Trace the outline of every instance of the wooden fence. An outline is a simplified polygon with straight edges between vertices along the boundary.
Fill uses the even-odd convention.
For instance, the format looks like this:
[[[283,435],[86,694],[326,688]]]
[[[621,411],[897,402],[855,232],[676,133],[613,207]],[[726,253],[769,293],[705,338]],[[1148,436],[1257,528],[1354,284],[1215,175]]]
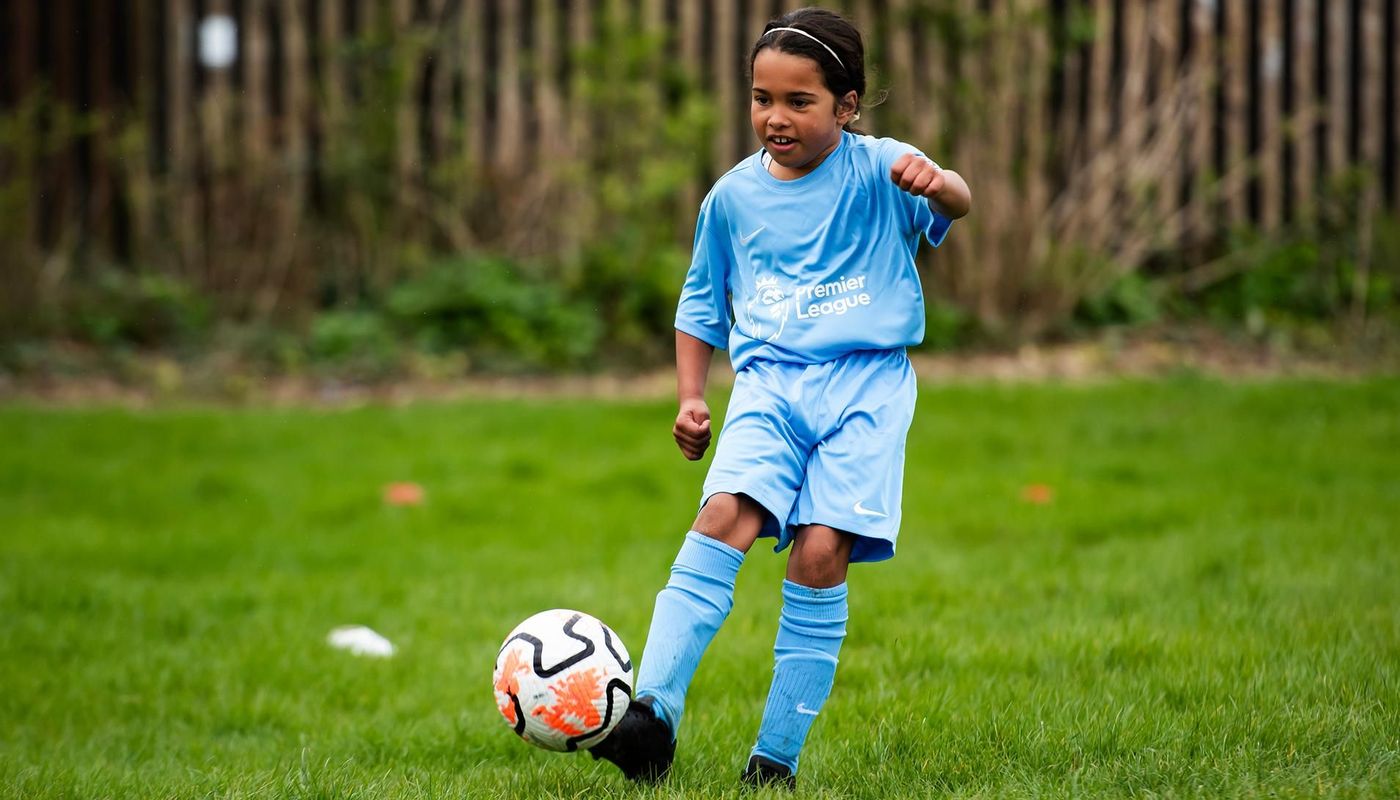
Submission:
[[[151,260],[163,254],[191,262],[219,243],[222,183],[278,164],[277,179],[239,202],[273,204],[293,211],[232,236],[268,241],[267,270],[293,271],[298,225],[329,189],[319,180],[330,121],[369,97],[363,73],[349,70],[343,55],[388,30],[402,59],[383,65],[403,81],[392,106],[373,110],[394,130],[393,178],[409,186],[452,159],[508,176],[596,145],[597,120],[588,118],[578,57],[608,20],[662,39],[666,58],[685,67],[711,99],[718,121],[689,197],[755,146],[747,121],[745,71],[748,48],[767,19],[800,3],[774,0],[148,0],[13,0],[0,9],[0,107],[12,116],[41,84],[65,106],[136,125],[145,135],[128,142],[117,125],[77,126],[73,140],[24,164],[0,163],[0,178],[30,169],[25,244],[37,253],[82,240],[120,260]],[[1174,235],[1246,221],[1269,229],[1306,215],[1315,195],[1334,175],[1361,174],[1370,207],[1400,207],[1400,0],[851,0],[836,5],[852,15],[866,35],[877,86],[888,87],[888,101],[864,114],[863,127],[914,141],[982,188],[1000,167],[1039,177],[1007,183],[1005,202],[1030,194],[1034,213],[1055,213],[1053,197],[1110,146],[1141,154],[1172,112],[1192,120],[1181,142],[1159,148],[1165,179],[1151,201]],[[197,53],[199,21],[213,14],[230,15],[238,25],[238,57],[227,70],[201,67]],[[1011,214],[997,194],[981,193],[978,212]],[[1225,178],[1211,203],[1191,201],[1207,181]],[[1002,148],[1000,160],[967,156],[973,146]],[[56,125],[50,111],[36,118],[42,140]],[[222,181],[211,180],[211,163],[229,161]]]

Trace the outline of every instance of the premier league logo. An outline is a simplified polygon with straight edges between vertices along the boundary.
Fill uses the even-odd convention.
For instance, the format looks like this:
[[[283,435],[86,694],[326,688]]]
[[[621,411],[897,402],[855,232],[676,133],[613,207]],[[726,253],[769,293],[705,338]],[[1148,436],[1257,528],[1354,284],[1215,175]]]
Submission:
[[[787,322],[791,305],[791,299],[783,290],[775,277],[770,276],[757,279],[754,295],[746,305],[746,313],[750,337],[763,341],[774,341],[780,336]]]

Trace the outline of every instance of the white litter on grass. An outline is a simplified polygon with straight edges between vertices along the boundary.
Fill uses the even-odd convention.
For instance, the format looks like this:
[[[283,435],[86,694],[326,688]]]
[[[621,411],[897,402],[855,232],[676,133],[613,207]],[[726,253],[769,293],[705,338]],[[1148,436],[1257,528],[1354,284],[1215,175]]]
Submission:
[[[355,655],[384,658],[393,657],[396,648],[390,641],[370,628],[360,625],[350,625],[334,628],[326,639],[332,647],[348,651]]]

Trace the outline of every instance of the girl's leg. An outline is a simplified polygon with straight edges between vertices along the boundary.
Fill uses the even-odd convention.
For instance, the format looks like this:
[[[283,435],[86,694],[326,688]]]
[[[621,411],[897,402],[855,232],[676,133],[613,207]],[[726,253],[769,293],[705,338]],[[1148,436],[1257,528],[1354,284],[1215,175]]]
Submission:
[[[637,697],[651,698],[654,711],[668,725],[674,737],[682,717],[686,692],[704,651],[732,608],[735,579],[746,553],[757,538],[767,513],[757,502],[744,495],[720,493],[711,497],[701,510],[672,567],[668,582],[658,595],[637,679]]]
[[[675,737],[684,708],[685,695],[700,658],[732,607],[735,578],[746,553],[758,536],[766,513],[758,503],[743,495],[717,493],[708,499],[675,560],[668,583],[658,595],[637,678],[636,696],[610,735],[591,749],[592,756],[614,762],[632,781],[655,782],[665,778],[674,757]]]
[[[846,576],[855,537],[824,525],[808,525],[796,531],[783,588],[783,605],[775,647],[774,676],[756,743],[744,778],[754,782],[791,782],[807,733],[831,691],[848,614]]]

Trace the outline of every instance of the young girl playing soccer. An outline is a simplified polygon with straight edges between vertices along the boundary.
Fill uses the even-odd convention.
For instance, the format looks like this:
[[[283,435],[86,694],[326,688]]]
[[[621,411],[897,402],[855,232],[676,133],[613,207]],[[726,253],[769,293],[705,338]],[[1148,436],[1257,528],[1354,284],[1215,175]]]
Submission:
[[[703,395],[712,349],[728,347],[736,376],[725,425],[702,492],[702,506],[656,602],[637,681],[637,696],[614,731],[591,751],[635,780],[658,781],[670,770],[687,689],[701,656],[732,607],[735,578],[747,552],[758,537],[777,537],[777,552],[790,545],[771,688],[743,781],[792,787],[807,731],[830,693],[847,620],[847,564],[891,558],[899,528],[904,448],[916,396],[915,378],[904,350],[924,337],[924,306],[914,258],[921,236],[937,246],[970,205],[970,190],[957,174],[939,167],[908,144],[851,133],[866,86],[862,37],[850,23],[832,12],[802,8],[770,22],[751,50],[751,119],[762,148],[719,179],[701,206],[693,253],[675,321],[679,408],[672,434],[687,459],[699,460],[710,444],[710,414]]]

